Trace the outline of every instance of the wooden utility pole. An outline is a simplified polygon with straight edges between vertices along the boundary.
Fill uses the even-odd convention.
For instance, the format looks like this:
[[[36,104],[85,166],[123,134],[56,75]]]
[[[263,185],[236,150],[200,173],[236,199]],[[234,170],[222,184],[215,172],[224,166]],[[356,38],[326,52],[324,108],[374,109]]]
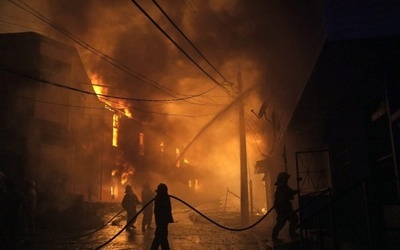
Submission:
[[[242,226],[247,226],[249,223],[249,210],[248,187],[247,163],[246,135],[245,133],[244,110],[244,105],[242,95],[241,97],[243,91],[241,69],[238,65],[237,75],[238,87],[238,98],[240,98],[238,102],[239,116],[239,124],[240,146],[240,163],[241,195],[240,194],[241,202],[241,220]]]

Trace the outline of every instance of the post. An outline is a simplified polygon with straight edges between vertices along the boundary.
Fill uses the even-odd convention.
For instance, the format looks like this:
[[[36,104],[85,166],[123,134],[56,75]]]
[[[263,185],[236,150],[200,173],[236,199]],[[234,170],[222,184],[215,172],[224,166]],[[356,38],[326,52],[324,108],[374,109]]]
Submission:
[[[250,221],[253,222],[254,207],[253,200],[253,195],[252,184],[252,180],[251,178],[249,182],[250,194]]]
[[[238,94],[239,102],[238,100],[239,120],[239,125],[240,147],[240,165],[241,193],[240,198],[241,196],[241,220],[242,226],[247,226],[249,223],[249,208],[248,191],[247,158],[246,139],[244,117],[244,106],[243,99],[241,95],[243,90],[242,83],[242,79],[241,70],[239,64],[237,73],[238,89]]]

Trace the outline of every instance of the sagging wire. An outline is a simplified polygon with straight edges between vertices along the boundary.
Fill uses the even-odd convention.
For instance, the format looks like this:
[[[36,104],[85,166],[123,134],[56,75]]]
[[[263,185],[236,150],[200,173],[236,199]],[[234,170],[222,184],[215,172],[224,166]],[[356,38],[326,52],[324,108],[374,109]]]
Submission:
[[[190,208],[204,218],[213,224],[223,229],[230,231],[244,231],[252,228],[260,223],[269,214],[270,214],[275,207],[270,208],[259,220],[252,224],[246,227],[242,228],[230,228],[220,224],[217,222],[211,219],[189,204],[183,200],[175,196],[171,195],[168,196],[182,203]],[[142,209],[138,211],[136,215],[128,222],[126,226],[125,226],[111,238],[106,242],[99,246],[93,249],[97,250],[102,248],[110,243],[123,232],[130,223],[134,222],[137,217],[148,205],[154,201],[154,198],[146,204]]]
[[[191,62],[211,80],[224,91],[228,94],[229,97],[230,93],[229,91],[224,85],[220,83],[213,77],[200,66],[183,48],[162,28],[135,0],[131,0],[132,3],[143,13],[158,30],[175,45],[175,47],[179,49]]]
[[[213,224],[223,229],[230,231],[237,231],[235,232],[244,231],[250,229],[257,225],[269,214],[270,214],[275,207],[274,206],[267,211],[259,220],[252,224],[246,227],[240,228],[230,228],[222,225],[211,219],[205,215],[189,204],[181,199],[172,195],[169,195],[170,197],[179,201],[187,206],[193,210],[201,216]]]

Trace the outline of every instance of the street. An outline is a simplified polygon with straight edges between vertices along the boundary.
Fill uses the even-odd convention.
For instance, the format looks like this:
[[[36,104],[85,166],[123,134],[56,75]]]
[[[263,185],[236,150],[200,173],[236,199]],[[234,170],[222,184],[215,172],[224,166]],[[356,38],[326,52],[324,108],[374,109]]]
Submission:
[[[193,250],[212,249],[219,250],[228,249],[233,250],[266,249],[266,244],[265,240],[269,237],[264,221],[251,229],[239,232],[226,230],[206,220],[189,208],[180,204],[173,202],[173,216],[175,222],[169,225],[169,241],[171,249],[188,250]],[[70,249],[149,249],[154,236],[154,229],[148,230],[142,233],[141,228],[142,213],[139,215],[135,224],[136,227],[133,232],[128,232],[123,229],[126,222],[124,211],[115,217],[119,210],[104,216],[104,222],[111,221],[100,230],[92,230],[79,233],[65,233],[44,231],[42,235],[38,235],[34,243],[26,243],[26,249],[55,249],[59,250]],[[198,210],[217,223],[230,228],[242,228],[238,225],[239,217],[239,213],[231,211],[229,207],[223,211],[219,203],[217,204],[210,203],[199,206]],[[108,243],[107,243],[112,237],[116,237]]]

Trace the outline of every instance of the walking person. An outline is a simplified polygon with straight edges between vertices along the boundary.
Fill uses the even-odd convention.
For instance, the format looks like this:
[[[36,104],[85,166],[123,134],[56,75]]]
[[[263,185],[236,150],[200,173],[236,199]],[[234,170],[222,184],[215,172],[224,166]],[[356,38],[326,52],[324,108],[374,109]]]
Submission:
[[[157,193],[155,198],[154,205],[154,213],[156,225],[155,234],[151,247],[151,250],[157,250],[160,245],[162,250],[169,250],[168,233],[168,224],[173,223],[172,210],[170,198],[168,194],[168,188],[164,183],[160,183],[157,188],[156,193]]]
[[[273,229],[272,234],[272,241],[275,243],[280,243],[284,240],[278,238],[279,232],[284,226],[287,220],[289,223],[289,234],[291,238],[295,238],[299,235],[295,232],[298,222],[298,216],[294,211],[292,207],[292,201],[295,195],[299,191],[291,189],[288,185],[288,181],[291,176],[285,172],[281,172],[277,177],[277,180],[275,184],[277,187],[275,192],[275,196],[274,205],[276,212],[277,216],[276,220],[276,224]]]
[[[153,215],[153,202],[151,202],[143,211],[142,227],[142,231],[153,229],[151,226],[152,219]],[[153,199],[154,199],[154,193],[155,192],[150,189],[150,184],[147,182],[143,184],[143,189],[141,193],[142,204],[142,208],[143,207]]]
[[[131,185],[127,185],[125,189],[125,194],[122,201],[122,207],[126,210],[127,214],[126,231],[131,231],[135,228],[134,224],[136,221],[135,215],[137,214],[136,205],[141,204],[136,194],[135,194]]]

